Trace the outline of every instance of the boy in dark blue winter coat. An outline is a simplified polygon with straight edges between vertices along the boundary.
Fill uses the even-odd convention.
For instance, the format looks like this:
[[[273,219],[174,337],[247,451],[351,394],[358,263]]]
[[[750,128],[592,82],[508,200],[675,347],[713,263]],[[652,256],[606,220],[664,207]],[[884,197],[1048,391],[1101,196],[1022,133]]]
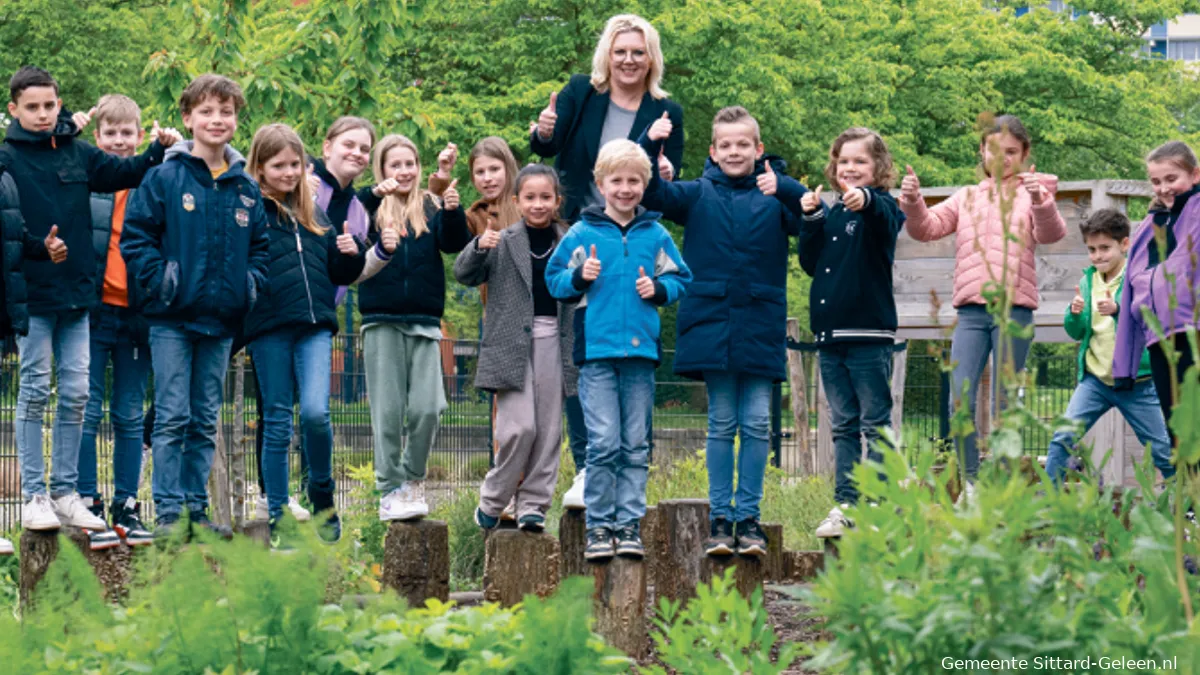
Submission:
[[[645,512],[645,494],[649,458],[647,438],[654,397],[654,369],[661,356],[659,308],[681,299],[692,276],[666,229],[656,221],[662,215],[639,206],[652,169],[648,155],[632,141],[622,139],[608,142],[600,151],[595,168],[596,180],[607,206],[584,209],[581,220],[563,237],[547,265],[545,276],[549,293],[560,300],[580,300],[574,318],[574,359],[579,368],[578,388],[588,432],[587,469],[584,491],[587,526],[586,560],[599,561],[618,555],[641,558],[644,553],[638,525]]]
[[[187,508],[192,524],[200,524],[226,536],[228,532],[213,526],[207,515],[208,499],[206,487],[216,442],[216,428],[233,336],[265,287],[269,245],[264,207],[258,185],[243,172],[244,158],[227,145],[237,127],[237,113],[246,104],[240,87],[230,79],[209,73],[193,80],[180,96],[180,108],[194,141],[172,147],[163,165],[150,171],[128,207],[120,249],[135,282],[148,299],[145,312],[150,325],[150,344],[155,383],[155,425],[153,435],[153,491],[158,529],[167,534]]]
[[[710,533],[705,550],[712,555],[766,555],[767,541],[759,520],[764,475],[769,454],[770,389],[786,377],[786,288],[790,237],[799,231],[799,200],[808,190],[783,172],[783,161],[765,156],[757,121],[740,105],[721,109],[714,118],[710,157],[700,180],[669,183],[653,177],[642,203],[685,227],[683,255],[696,277],[679,309],[674,372],[706,383],[709,415],[706,460],[709,475]],[[649,127],[639,142],[654,157],[670,132],[670,120],[663,118]],[[737,492],[734,496],[734,440],[740,426],[741,442],[737,460]]]
[[[802,199],[803,222],[799,246],[800,267],[812,278],[810,302],[810,327],[819,351],[820,373],[830,406],[835,452],[835,506],[817,529],[817,537],[838,537],[849,523],[842,510],[857,502],[859,493],[852,480],[853,469],[861,460],[862,435],[866,435],[871,460],[883,461],[877,447],[882,438],[879,429],[890,426],[892,404],[890,383],[897,318],[892,282],[896,240],[906,218],[888,191],[896,177],[888,147],[876,132],[863,128],[850,128],[835,140],[825,172],[827,179],[841,188],[842,198],[827,212],[819,199],[821,188]]]

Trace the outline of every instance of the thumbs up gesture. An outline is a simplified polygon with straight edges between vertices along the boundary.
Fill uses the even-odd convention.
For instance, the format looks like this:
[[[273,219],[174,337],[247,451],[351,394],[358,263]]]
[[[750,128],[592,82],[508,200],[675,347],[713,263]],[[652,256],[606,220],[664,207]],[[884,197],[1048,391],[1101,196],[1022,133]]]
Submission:
[[[1112,316],[1118,313],[1118,307],[1112,298],[1111,291],[1106,289],[1105,298],[1097,303],[1097,311],[1104,316]]]
[[[358,247],[357,243],[352,235],[348,233],[348,222],[344,222],[340,233],[336,238],[336,243],[339,253],[346,255],[358,255]]]
[[[809,214],[814,213],[820,210],[822,205],[820,197],[823,186],[820,185],[813,191],[806,192],[801,199],[801,206],[804,213]]]
[[[664,151],[660,149],[657,161],[660,180],[669,181],[673,180],[674,174],[674,169],[673,165],[669,159],[665,157]]]
[[[152,127],[151,134],[163,147],[171,147],[182,140],[182,135],[175,128],[164,128],[160,127],[158,121],[155,120]]]
[[[1076,293],[1070,305],[1071,314],[1081,314],[1085,306],[1085,302],[1081,295],[1079,286],[1078,285],[1074,288]]]
[[[77,112],[72,115],[72,120],[78,130],[81,131],[86,127],[87,127],[95,113],[97,108],[94,106],[86,112]]]
[[[459,208],[460,204],[460,196],[456,188],[458,180],[454,179],[443,193],[443,202],[444,210],[454,210]]]
[[[481,250],[492,249],[497,246],[501,237],[501,232],[498,230],[488,228],[479,238],[477,244],[477,248]]]
[[[761,193],[768,196],[776,194],[778,182],[777,177],[772,168],[769,161],[764,162],[765,171],[756,177],[757,186]]]
[[[399,238],[403,235],[397,231],[395,227],[389,225],[385,225],[380,232],[380,242],[386,252],[390,254],[395,252],[399,242]]]
[[[636,282],[636,289],[639,296],[644,300],[649,300],[653,298],[655,294],[655,288],[653,279],[646,275],[644,267],[639,267],[639,275]]]
[[[58,225],[52,225],[48,234],[44,241],[45,246],[53,263],[60,263],[66,260],[68,251],[67,247],[64,241],[58,238]]]
[[[1041,184],[1036,177],[1036,169],[1035,165],[1031,165],[1029,171],[1020,174],[1023,186],[1029,194],[1034,204],[1039,205],[1045,201],[1047,195]]]
[[[557,101],[557,91],[550,94],[548,106],[542,110],[538,118],[537,129],[538,136],[544,141],[548,141],[552,139],[554,134],[557,117],[556,109]]]
[[[906,165],[906,172],[902,180],[901,189],[903,199],[908,202],[915,202],[921,198],[920,191],[920,181],[910,165]]]
[[[648,133],[648,138],[652,141],[657,141],[667,139],[671,134],[673,130],[673,126],[668,113],[664,111],[661,117],[653,122]]]
[[[843,182],[838,181],[843,192],[842,202],[846,209],[856,212],[860,211],[864,208],[866,201],[865,188],[851,188]]]
[[[439,178],[448,179],[457,160],[457,146],[453,143],[448,143],[444,149],[439,154],[437,159],[438,169],[436,174]]]
[[[595,281],[601,273],[601,262],[596,255],[596,247],[593,243],[590,248],[590,254],[583,266],[582,272],[582,276],[585,281]]]

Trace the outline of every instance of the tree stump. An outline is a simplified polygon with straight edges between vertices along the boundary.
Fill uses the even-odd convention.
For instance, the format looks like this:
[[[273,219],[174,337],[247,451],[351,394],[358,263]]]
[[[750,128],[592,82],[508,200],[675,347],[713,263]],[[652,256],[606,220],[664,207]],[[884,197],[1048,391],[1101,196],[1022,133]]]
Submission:
[[[701,562],[705,557],[703,545],[709,530],[709,502],[702,499],[663,500],[657,505],[658,535],[658,555],[654,556],[653,573],[656,596],[668,598],[682,603],[694,596],[696,587],[701,581]]]
[[[534,533],[517,530],[494,530],[488,534],[485,545],[485,569],[483,582],[485,600],[509,607],[521,602],[525,595],[534,594],[544,598],[553,593],[558,586],[560,575],[560,555],[558,539],[547,533]]]
[[[270,526],[268,521],[254,520],[246,520],[242,522],[242,534],[261,543],[265,546],[270,546]]]
[[[717,556],[703,555],[700,566],[700,583],[710,584],[714,577],[722,576],[730,568],[734,568],[734,582],[739,593],[746,598],[750,598],[756,588],[762,588],[767,565],[764,557],[735,555]]]
[[[781,581],[786,579],[786,553],[784,546],[783,525],[778,523],[762,523],[762,527],[767,538],[767,553],[764,560],[765,567],[764,578],[769,581]]]
[[[824,568],[824,551],[786,551],[786,557],[787,567],[785,580],[800,583],[809,581],[817,577]]]
[[[393,521],[390,525],[384,543],[384,560],[382,570],[382,585],[395,591],[408,602],[410,607],[423,607],[427,599],[436,598],[444,602],[449,599],[449,562],[448,526],[442,521],[424,519],[415,521]]]
[[[580,575],[585,575],[590,573],[584,557],[584,553],[586,546],[586,528],[585,511],[578,509],[565,509],[560,519],[559,536],[561,569],[560,574],[561,578]]]
[[[646,654],[649,642],[646,617],[647,579],[647,566],[646,561],[615,557],[610,562],[591,566],[595,579],[593,602],[595,621],[595,630],[610,645],[623,651],[632,658],[639,659]]]
[[[647,567],[647,576],[652,576],[651,572],[654,568],[656,558],[661,556],[661,529],[657,507],[649,506],[640,522],[640,533],[645,551],[644,561]]]
[[[20,541],[19,578],[19,602],[23,608],[31,605],[36,587],[59,554],[59,533],[72,542],[81,552],[96,574],[107,601],[115,603],[126,597],[131,574],[132,551],[124,545],[97,551],[91,550],[89,536],[79,528],[64,526],[59,530],[51,531],[23,530]]]

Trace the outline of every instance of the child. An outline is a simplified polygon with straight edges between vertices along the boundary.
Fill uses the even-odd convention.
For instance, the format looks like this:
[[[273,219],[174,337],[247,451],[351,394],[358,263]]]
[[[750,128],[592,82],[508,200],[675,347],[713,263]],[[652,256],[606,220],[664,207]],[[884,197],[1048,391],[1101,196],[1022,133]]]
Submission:
[[[674,372],[706,383],[709,413],[706,458],[709,478],[710,536],[705,546],[708,555],[766,555],[767,540],[758,520],[769,447],[770,396],[773,384],[786,379],[786,291],[789,238],[798,228],[798,218],[780,202],[790,200],[796,209],[806,189],[795,180],[776,172],[764,152],[757,121],[740,105],[721,109],[714,118],[709,161],[700,180],[671,183],[652,176],[642,204],[685,226],[683,255],[696,277],[680,306]],[[656,156],[671,132],[671,122],[665,117],[650,125],[640,141],[649,156]],[[737,455],[737,493],[734,507],[734,438],[741,427],[740,451]]]
[[[233,336],[265,290],[269,242],[260,191],[254,180],[243,171],[245,159],[228,145],[236,130],[238,113],[246,104],[241,88],[229,78],[209,73],[194,79],[181,94],[179,106],[193,141],[173,147],[163,165],[152,170],[129,203],[120,248],[135,282],[148,299],[144,312],[150,324],[149,335],[154,376],[156,420],[153,435],[153,489],[158,535],[169,536],[186,507],[191,522],[228,537],[228,529],[214,525],[208,516],[207,482],[216,445],[217,425]]]
[[[1125,275],[1125,253],[1129,245],[1130,222],[1125,215],[1114,209],[1100,209],[1079,225],[1092,265],[1085,270],[1077,288],[1077,294],[1068,308],[1063,327],[1071,338],[1080,341],[1078,385],[1073,393],[1064,416],[1082,425],[1085,433],[1109,409],[1116,406],[1133,428],[1143,446],[1149,442],[1154,460],[1165,480],[1176,474],[1171,461],[1171,445],[1151,374],[1149,353],[1143,353],[1137,372],[1138,380],[1131,389],[1116,390],[1113,385],[1113,360],[1118,324],[1123,320],[1117,312],[1122,298]],[[1050,442],[1046,471],[1056,485],[1061,482],[1075,437],[1073,430],[1058,430]]]
[[[112,528],[129,547],[152,543],[152,534],[142,523],[137,497],[142,465],[141,425],[150,365],[148,326],[140,311],[144,302],[136,284],[131,282],[119,248],[126,207],[133,190],[122,190],[113,194],[93,193],[91,197],[92,241],[97,270],[94,300],[89,327],[90,360],[89,393],[80,448],[78,489],[86,506],[98,517],[103,519],[106,513],[97,480],[97,436],[104,412],[108,366],[112,363],[112,392],[109,408],[114,437],[112,459],[114,492],[110,508]],[[140,107],[131,99],[117,93],[103,96],[91,113],[79,118],[84,123],[95,119],[94,137],[98,148],[119,157],[133,157],[145,134],[141,126]]]
[[[441,411],[446,407],[440,351],[440,321],[445,309],[445,273],[441,253],[459,253],[472,240],[454,181],[447,189],[440,207],[432,195],[420,188],[421,168],[416,144],[401,135],[388,135],[375,148],[373,171],[380,183],[361,192],[359,196],[374,222],[369,235],[372,243],[378,242],[388,228],[396,231],[401,241],[395,252],[399,263],[386,266],[378,275],[360,285],[359,309],[362,316],[365,371],[374,440],[377,487],[381,494],[379,512],[380,520],[408,520],[428,515],[423,482]]]
[[[304,450],[310,470],[308,489],[313,508],[325,518],[317,532],[328,542],[340,540],[341,523],[334,509],[335,484],[332,475],[333,435],[329,411],[332,338],[337,329],[336,287],[357,281],[365,268],[356,239],[349,233],[338,234],[315,204],[305,174],[303,142],[289,126],[273,123],[259,129],[252,142],[247,170],[262,188],[270,242],[266,292],[244,326],[264,405],[264,432],[265,455],[262,463],[273,546],[280,546],[277,528],[288,502],[288,450],[292,436],[293,400],[299,395]],[[385,259],[389,253],[376,249],[368,255]],[[395,237],[384,241],[394,250]]]
[[[1052,244],[1066,236],[1066,225],[1055,203],[1057,177],[1021,170],[1030,155],[1031,137],[1016,116],[1001,115],[984,131],[980,138],[981,170],[986,178],[976,186],[965,188],[930,209],[924,204],[917,175],[908,167],[902,183],[900,206],[907,217],[909,235],[919,241],[933,241],[955,233],[956,239],[953,304],[958,317],[952,339],[951,358],[954,364],[951,393],[954,407],[966,387],[969,418],[975,419],[977,386],[990,353],[993,357],[993,373],[1000,373],[1009,363],[1016,372],[1023,369],[1032,339],[1013,336],[1002,339],[1001,330],[987,309],[983,291],[988,280],[1006,278],[1013,301],[1010,319],[1023,326],[1031,325],[1038,302],[1035,256],[1035,246]],[[972,500],[979,461],[975,432],[961,440],[959,450],[967,478],[962,499]],[[1001,223],[1001,203],[1008,205],[1008,223]],[[1007,247],[1007,270],[1004,244],[1012,235],[1020,240]],[[1001,353],[1010,338],[1012,354]],[[998,391],[999,375],[993,375],[993,390]],[[998,167],[1000,176],[990,174]]]
[[[587,537],[585,559],[599,562],[616,554],[641,558],[644,554],[638,526],[645,511],[645,493],[648,470],[648,429],[654,401],[654,370],[661,357],[659,308],[681,299],[692,276],[666,229],[657,222],[660,214],[639,206],[653,169],[648,155],[634,142],[618,138],[601,147],[594,169],[596,184],[605,200],[605,207],[589,207],[561,241],[547,266],[546,279],[551,294],[562,301],[583,296],[574,317],[574,361],[579,367],[579,393],[588,432],[587,469],[585,492]]]
[[[1184,374],[1194,363],[1185,330],[1195,324],[1195,300],[1193,293],[1200,275],[1193,260],[1200,242],[1200,200],[1192,200],[1200,190],[1200,165],[1189,145],[1179,141],[1171,141],[1155,149],[1147,158],[1147,171],[1155,196],[1150,212],[1133,237],[1120,299],[1113,369],[1116,390],[1132,389],[1141,367],[1143,351],[1148,351],[1152,376],[1164,418],[1170,427],[1171,413],[1174,403],[1172,385],[1183,381]],[[1150,307],[1160,322],[1164,336],[1172,341],[1179,356],[1175,382],[1171,379],[1167,358],[1156,332],[1143,318],[1143,307]],[[1166,248],[1161,251],[1155,236],[1155,225],[1165,230]],[[1175,289],[1170,288],[1169,276],[1174,276]],[[1172,431],[1170,437],[1173,446],[1176,438]]]
[[[520,171],[515,180],[516,200],[524,218],[501,231],[486,228],[456,259],[455,275],[459,282],[473,287],[488,281],[491,285],[491,309],[485,321],[475,382],[477,388],[496,392],[496,463],[484,480],[474,520],[486,530],[498,526],[501,512],[515,495],[518,526],[527,531],[542,532],[555,488],[562,442],[562,408],[564,395],[573,393],[577,376],[571,362],[573,308],[557,302],[546,287],[546,262],[565,231],[556,214],[562,199],[556,172],[548,166],[533,163]]]
[[[75,254],[59,265],[33,260],[23,267],[29,290],[28,307],[30,316],[28,334],[17,339],[20,356],[20,388],[15,419],[15,432],[22,477],[22,526],[34,530],[56,529],[63,523],[99,533],[107,529],[105,522],[87,509],[77,494],[78,456],[88,391],[89,354],[88,311],[94,304],[97,279],[95,257],[89,254],[91,239],[90,192],[111,192],[136,187],[149,167],[161,163],[166,146],[178,137],[169,130],[155,130],[156,139],[147,152],[135,158],[118,158],[77,139],[78,129],[62,106],[56,80],[41,68],[23,67],[10,79],[9,127],[0,152],[0,161],[16,184],[22,217],[31,235],[42,240],[54,229]],[[43,410],[50,397],[52,355],[56,363],[58,409],[54,417],[51,479],[47,496],[42,438]],[[110,533],[101,545],[117,545],[120,541]]]
[[[852,474],[861,457],[863,435],[868,440],[868,456],[873,462],[883,461],[877,445],[883,441],[879,428],[890,426],[892,405],[890,382],[897,317],[892,281],[896,241],[905,220],[889,190],[896,182],[892,159],[883,137],[868,128],[856,127],[844,131],[833,143],[825,173],[827,181],[841,187],[842,196],[827,213],[820,200],[821,187],[802,197],[803,223],[798,247],[800,266],[813,279],[810,298],[810,326],[818,348],[820,373],[829,404],[835,453],[835,505],[816,530],[817,537],[839,537],[849,523],[842,511],[858,501],[859,493]]]

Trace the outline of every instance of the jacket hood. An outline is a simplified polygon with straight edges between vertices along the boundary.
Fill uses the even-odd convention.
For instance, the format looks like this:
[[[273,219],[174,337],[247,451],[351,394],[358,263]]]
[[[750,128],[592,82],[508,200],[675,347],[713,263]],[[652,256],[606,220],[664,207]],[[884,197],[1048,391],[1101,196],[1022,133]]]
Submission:
[[[610,217],[609,217],[602,206],[593,206],[585,209],[580,213],[581,219],[593,225],[609,224],[619,228],[623,227]],[[660,212],[648,210],[638,205],[634,219],[624,228],[631,228],[636,225],[646,222],[656,222],[663,216]]]
[[[175,159],[187,161],[191,165],[199,164],[204,166],[207,172],[207,165],[201,160],[193,155],[194,140],[184,140],[166,149],[164,157],[164,162]],[[227,143],[224,150],[224,159],[229,168],[228,173],[243,172],[246,161],[244,156]]]
[[[73,138],[81,133],[73,121],[71,112],[64,108],[60,109],[54,128],[47,132],[35,132],[24,129],[16,118],[11,119],[7,132],[6,139],[14,142],[31,144],[48,143],[53,139],[69,139]]]
[[[787,175],[787,162],[781,157],[771,154],[764,154],[763,156],[755,160],[753,171],[749,174],[736,178],[728,176],[710,156],[706,159],[702,176],[716,183],[733,187],[740,187],[753,186],[757,184],[757,176],[765,171],[768,162],[776,174]]]

